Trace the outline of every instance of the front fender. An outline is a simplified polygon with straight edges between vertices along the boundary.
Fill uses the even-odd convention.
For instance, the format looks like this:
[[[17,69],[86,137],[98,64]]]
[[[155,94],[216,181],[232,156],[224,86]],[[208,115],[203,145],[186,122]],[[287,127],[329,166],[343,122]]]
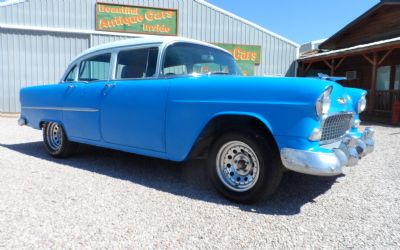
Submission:
[[[275,139],[288,137],[295,138],[307,138],[314,128],[318,127],[320,123],[316,116],[315,107],[315,102],[327,85],[334,85],[338,95],[344,92],[342,87],[336,83],[311,79],[279,78],[247,78],[225,77],[200,77],[196,78],[172,79],[168,100],[166,115],[165,131],[166,152],[170,160],[181,161],[185,159],[199,136],[211,119],[223,115],[245,115],[259,120],[266,126],[274,137],[279,148],[285,147],[288,141]],[[336,106],[334,111],[347,111],[347,106]]]
[[[178,130],[174,130],[171,125],[167,130],[167,149],[170,160],[178,161],[182,161],[186,159],[194,147],[199,138],[205,133],[205,131],[214,120],[220,117],[225,116],[236,116],[247,117],[256,119],[262,123],[272,134],[273,128],[268,120],[260,114],[252,112],[234,111],[223,111],[221,112],[211,113],[202,119],[197,122],[191,122],[185,126],[181,126]],[[173,139],[178,138],[180,139]]]

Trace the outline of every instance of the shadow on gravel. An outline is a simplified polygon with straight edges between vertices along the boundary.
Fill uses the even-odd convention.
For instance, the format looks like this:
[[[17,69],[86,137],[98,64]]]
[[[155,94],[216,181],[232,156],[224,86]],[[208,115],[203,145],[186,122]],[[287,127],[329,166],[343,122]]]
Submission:
[[[128,181],[165,192],[194,199],[225,205],[234,206],[244,211],[256,213],[276,215],[294,215],[299,213],[302,206],[308,203],[313,203],[315,198],[329,190],[336,181],[337,177],[318,177],[289,172],[285,174],[279,188],[276,193],[267,200],[251,205],[243,205],[234,203],[227,200],[218,195],[206,178],[203,166],[204,162],[199,160],[189,161],[181,164],[112,150],[82,145],[79,151],[74,157],[66,159],[57,159],[53,158],[46,153],[41,142],[32,142],[28,143],[8,145],[0,144],[0,146],[31,156],[61,164],[60,167],[69,166]]]

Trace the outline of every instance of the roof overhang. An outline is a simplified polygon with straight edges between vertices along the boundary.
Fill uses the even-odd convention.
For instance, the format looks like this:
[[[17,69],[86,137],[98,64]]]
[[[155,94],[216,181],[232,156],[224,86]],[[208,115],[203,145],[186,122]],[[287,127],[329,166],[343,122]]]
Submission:
[[[301,62],[311,62],[324,60],[329,59],[340,58],[345,56],[349,56],[366,53],[383,50],[387,49],[400,48],[400,36],[395,38],[389,39],[370,43],[351,47],[347,48],[329,51],[303,57],[298,60]]]
[[[400,5],[400,0],[380,0],[380,2],[375,5],[368,10],[363,14],[344,27],[325,41],[324,42],[320,44],[320,48],[323,49],[332,49],[330,44],[331,44],[340,38],[341,34],[342,35],[352,28],[360,23],[360,22],[374,14],[378,9],[384,6],[391,5]]]

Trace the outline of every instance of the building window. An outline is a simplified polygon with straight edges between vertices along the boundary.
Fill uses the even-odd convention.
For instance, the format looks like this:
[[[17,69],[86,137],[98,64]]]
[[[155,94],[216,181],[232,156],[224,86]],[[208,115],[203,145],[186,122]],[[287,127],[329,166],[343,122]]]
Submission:
[[[111,54],[109,52],[108,54],[104,54],[92,57],[83,61],[80,63],[79,76],[79,80],[82,81],[88,81],[107,80],[108,78],[109,73],[110,65]]]
[[[391,66],[381,66],[383,67],[379,67],[377,71],[377,75],[376,90],[389,90],[390,86],[390,80]]]
[[[396,65],[395,81],[394,84],[394,90],[400,90],[400,65]]]

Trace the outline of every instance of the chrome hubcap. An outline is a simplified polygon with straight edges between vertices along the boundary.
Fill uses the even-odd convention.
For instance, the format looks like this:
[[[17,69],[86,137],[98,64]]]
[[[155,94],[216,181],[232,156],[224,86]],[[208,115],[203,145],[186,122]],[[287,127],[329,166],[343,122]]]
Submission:
[[[218,175],[223,184],[230,189],[237,192],[244,192],[252,188],[256,183],[258,179],[259,175],[259,164],[258,159],[255,153],[250,146],[242,142],[238,141],[232,141],[223,145],[220,149],[217,155],[216,162],[216,166]]]
[[[53,150],[56,151],[60,149],[62,145],[62,130],[60,126],[56,123],[50,123],[48,128],[47,131],[47,139],[49,147]]]

